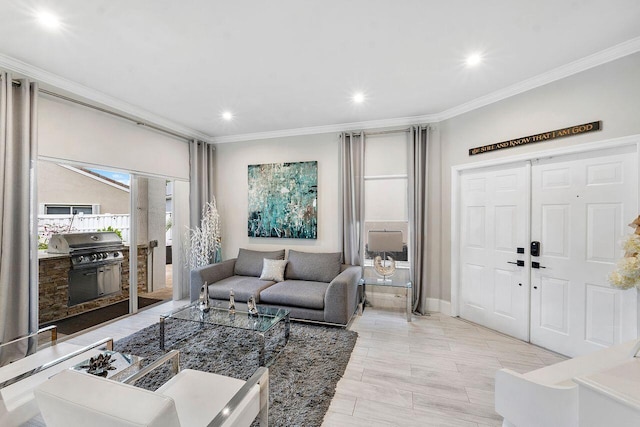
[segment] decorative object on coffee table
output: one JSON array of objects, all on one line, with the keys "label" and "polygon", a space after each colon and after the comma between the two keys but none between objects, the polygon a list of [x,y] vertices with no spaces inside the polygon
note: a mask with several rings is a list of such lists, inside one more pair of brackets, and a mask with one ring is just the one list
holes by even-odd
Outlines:
[{"label": "decorative object on coffee table", "polygon": [[208,312],[210,308],[210,299],[208,285],[206,281],[203,286],[201,288],[200,295],[198,303],[198,308],[203,312]]},{"label": "decorative object on coffee table", "polygon": [[87,373],[98,376],[105,377],[107,376],[109,370],[115,370],[116,368],[112,364],[111,355],[102,353],[97,356],[90,358],[87,363],[79,367],[87,369]]},{"label": "decorative object on coffee table", "polygon": [[230,315],[235,314],[235,301],[234,294],[235,296],[233,289],[230,290],[229,305],[228,309]]},{"label": "decorative object on coffee table", "polygon": [[106,350],[98,355],[72,366],[71,369],[110,379],[116,381],[121,381],[134,374],[140,369],[143,358],[135,355],[116,352],[110,350]]},{"label": "decorative object on coffee table", "polygon": [[248,302],[247,301],[248,312],[250,316],[257,316],[258,314],[257,306],[256,305],[254,296],[251,296]]}]

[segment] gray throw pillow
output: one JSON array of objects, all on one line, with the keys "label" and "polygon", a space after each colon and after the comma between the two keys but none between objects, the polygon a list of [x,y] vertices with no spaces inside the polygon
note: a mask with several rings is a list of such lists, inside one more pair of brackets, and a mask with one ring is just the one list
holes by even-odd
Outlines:
[{"label": "gray throw pillow", "polygon": [[329,283],[340,273],[341,265],[341,253],[308,253],[289,250],[288,263],[286,269],[286,278],[294,280],[304,280]]},{"label": "gray throw pillow", "polygon": [[259,277],[261,275],[263,268],[263,259],[270,259],[283,260],[285,252],[284,250],[272,251],[258,251],[243,249],[241,248],[235,263],[234,272],[235,275]]}]

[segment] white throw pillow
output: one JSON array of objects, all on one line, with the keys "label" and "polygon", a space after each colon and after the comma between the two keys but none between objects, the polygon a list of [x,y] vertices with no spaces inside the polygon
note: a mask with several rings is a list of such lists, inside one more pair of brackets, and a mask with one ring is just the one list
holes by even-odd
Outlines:
[{"label": "white throw pillow", "polygon": [[263,261],[263,268],[262,273],[260,277],[261,280],[270,280],[278,282],[284,281],[284,274],[286,265],[288,261],[286,260],[276,260],[264,258]]}]

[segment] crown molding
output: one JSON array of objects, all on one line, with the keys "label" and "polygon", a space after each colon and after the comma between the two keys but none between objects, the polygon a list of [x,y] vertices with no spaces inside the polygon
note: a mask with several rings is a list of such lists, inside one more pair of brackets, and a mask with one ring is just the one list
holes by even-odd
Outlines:
[{"label": "crown molding", "polygon": [[424,123],[433,122],[434,115],[425,115],[423,116],[417,116],[378,120],[327,125],[262,132],[215,137],[211,142],[219,144],[237,142],[268,139],[307,135],[359,130],[387,128],[413,125],[419,123]]},{"label": "crown molding", "polygon": [[67,79],[32,65],[0,53],[0,67],[28,78],[55,89],[71,94],[73,98],[80,98],[87,101],[91,104],[100,105],[129,117],[133,120],[145,124],[153,125],[159,128],[164,129],[183,136],[188,139],[193,138],[205,141],[211,142],[212,137],[203,133],[179,124],[121,100]]},{"label": "crown molding", "polygon": [[638,52],[640,51],[640,36],[614,46],[533,77],[463,104],[433,115],[436,121],[443,121],[519,94],[556,81]]}]

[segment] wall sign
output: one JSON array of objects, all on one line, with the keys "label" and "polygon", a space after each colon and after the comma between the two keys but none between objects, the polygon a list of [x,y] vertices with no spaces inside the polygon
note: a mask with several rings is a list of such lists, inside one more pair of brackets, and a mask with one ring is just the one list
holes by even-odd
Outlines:
[{"label": "wall sign", "polygon": [[519,138],[492,144],[469,149],[469,156],[502,149],[515,147],[532,143],[542,142],[554,139],[586,133],[601,130],[601,120],[589,123],[583,124],[546,132],[534,135]]}]

